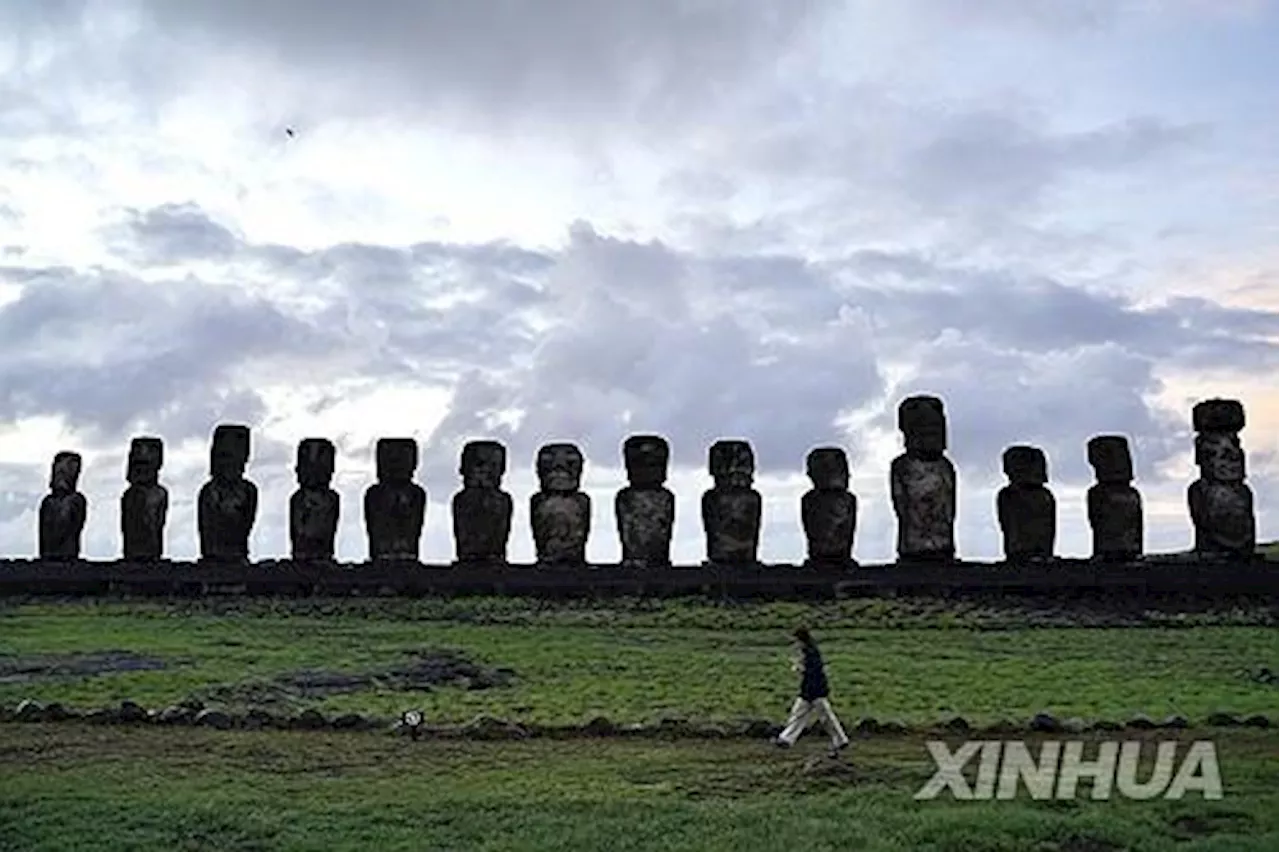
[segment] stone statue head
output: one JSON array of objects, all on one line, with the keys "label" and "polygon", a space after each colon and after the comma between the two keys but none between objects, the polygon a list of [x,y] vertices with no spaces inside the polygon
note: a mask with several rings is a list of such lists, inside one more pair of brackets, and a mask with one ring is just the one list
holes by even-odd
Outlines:
[{"label": "stone statue head", "polygon": [[1004,451],[1002,459],[1004,472],[1012,483],[1020,485],[1044,485],[1048,480],[1046,455],[1039,448],[1028,446],[1016,445],[1008,448]]},{"label": "stone statue head", "polygon": [[806,472],[816,490],[848,490],[850,475],[847,455],[843,449],[834,447],[820,447],[810,451],[806,458]]},{"label": "stone statue head", "polygon": [[646,488],[656,488],[662,486],[667,479],[670,453],[669,445],[665,438],[657,435],[632,435],[625,440],[623,446],[624,463],[630,484],[635,487]]},{"label": "stone statue head", "polygon": [[462,448],[459,471],[465,487],[472,488],[498,489],[506,472],[507,456],[505,447],[500,442],[489,440],[470,441]]},{"label": "stone statue head", "polygon": [[750,443],[744,440],[720,440],[712,444],[709,451],[709,469],[717,487],[750,488],[753,484],[755,469],[754,453]]},{"label": "stone statue head", "polygon": [[922,458],[939,458],[947,449],[947,427],[944,405],[940,398],[928,395],[918,395],[904,399],[899,406],[898,415],[899,430],[903,433],[907,452]]},{"label": "stone statue head", "polygon": [[312,489],[326,489],[330,486],[335,469],[336,451],[332,442],[323,438],[306,438],[299,442],[297,449],[295,472],[298,484],[303,488]]},{"label": "stone statue head", "polygon": [[234,480],[242,478],[250,455],[250,431],[248,426],[236,424],[219,424],[214,431],[211,449],[211,473],[214,478],[225,480]]},{"label": "stone statue head", "polygon": [[1087,462],[1093,467],[1098,483],[1127,484],[1134,480],[1133,463],[1127,438],[1120,435],[1100,435],[1090,439],[1087,445]]},{"label": "stone statue head", "polygon": [[579,490],[584,466],[584,457],[578,447],[571,443],[548,443],[539,449],[536,459],[536,470],[541,489],[546,492],[570,493]]},{"label": "stone statue head", "polygon": [[376,475],[378,482],[388,484],[406,484],[411,482],[418,465],[418,448],[415,438],[382,438],[377,441],[375,449]]},{"label": "stone statue head", "polygon": [[1193,428],[1197,433],[1212,432],[1240,432],[1245,426],[1245,414],[1243,406],[1238,400],[1218,399],[1200,401],[1193,408],[1192,414]]},{"label": "stone statue head", "polygon": [[1226,483],[1236,483],[1243,482],[1246,476],[1246,467],[1245,454],[1240,444],[1239,437],[1233,432],[1210,431],[1197,434],[1195,441],[1195,461],[1201,471],[1201,475],[1207,480]]},{"label": "stone statue head", "polygon": [[59,494],[69,494],[76,491],[82,464],[82,460],[80,454],[68,451],[57,452],[53,460],[50,481],[50,491]]},{"label": "stone statue head", "polygon": [[126,469],[126,479],[130,484],[143,485],[153,485],[157,483],[160,470],[163,464],[163,441],[158,437],[134,437],[131,442]]}]

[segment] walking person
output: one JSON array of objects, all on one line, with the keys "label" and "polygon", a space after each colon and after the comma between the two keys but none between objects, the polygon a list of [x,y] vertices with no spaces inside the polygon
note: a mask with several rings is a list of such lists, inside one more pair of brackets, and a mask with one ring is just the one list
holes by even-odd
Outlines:
[{"label": "walking person", "polygon": [[829,687],[821,654],[816,643],[807,629],[802,627],[792,633],[799,653],[793,665],[793,671],[802,673],[799,695],[792,706],[787,724],[774,742],[779,748],[788,748],[793,746],[805,729],[815,720],[820,720],[832,741],[828,755],[835,758],[850,742],[829,701]]}]

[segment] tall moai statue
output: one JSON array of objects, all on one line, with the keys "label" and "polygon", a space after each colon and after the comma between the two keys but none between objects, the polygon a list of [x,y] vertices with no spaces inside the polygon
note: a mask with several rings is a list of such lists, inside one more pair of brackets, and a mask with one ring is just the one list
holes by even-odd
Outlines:
[{"label": "tall moai statue", "polygon": [[810,451],[806,458],[806,472],[814,486],[801,499],[801,519],[807,543],[807,564],[815,566],[845,567],[853,564],[852,551],[856,525],[857,499],[849,490],[850,471],[847,455],[843,449],[832,447],[820,447]]},{"label": "tall moai statue", "polygon": [[427,505],[427,492],[413,480],[418,465],[418,446],[413,438],[382,438],[377,441],[375,451],[377,481],[366,490],[363,504],[370,560],[418,561],[421,537]]},{"label": "tall moai statue", "polygon": [[584,564],[591,521],[591,498],[580,490],[584,461],[583,455],[577,446],[571,443],[551,443],[540,447],[536,459],[536,470],[540,483],[540,491],[532,496],[530,502],[531,523],[537,561],[542,564]]},{"label": "tall moai statue", "polygon": [[289,500],[289,528],[292,560],[300,561],[333,561],[340,511],[340,497],[330,485],[335,471],[336,453],[334,444],[325,438],[309,438],[301,440],[297,448],[295,471],[298,487]]},{"label": "tall moai statue", "polygon": [[87,516],[87,500],[77,489],[82,464],[81,456],[76,452],[63,451],[56,454],[52,463],[49,493],[41,501],[38,517],[38,549],[41,560],[73,561],[80,559],[82,535]]},{"label": "tall moai statue", "polygon": [[752,446],[746,440],[722,440],[714,442],[709,451],[709,470],[715,484],[702,495],[701,510],[707,546],[707,560],[713,564],[757,564],[762,515],[762,497],[754,488],[755,460]]},{"label": "tall moai statue", "polygon": [[126,469],[126,478],[129,484],[121,498],[121,525],[124,559],[147,561],[162,559],[163,554],[168,505],[168,491],[157,481],[163,464],[164,449],[162,439],[155,437],[134,437],[131,442]]},{"label": "tall moai statue", "polygon": [[904,436],[905,452],[891,462],[890,480],[892,502],[898,522],[897,552],[900,561],[951,561],[955,555],[954,530],[956,511],[956,474],[954,466],[945,454],[947,447],[947,425],[943,401],[935,396],[921,395],[904,399],[898,409],[898,426]]},{"label": "tall moai statue", "polygon": [[632,435],[625,440],[623,446],[624,463],[628,478],[628,485],[620,490],[615,497],[615,514],[622,552],[622,564],[627,567],[665,567],[671,564],[670,556],[675,510],[675,496],[665,485],[668,473],[670,450],[667,440],[657,435]]},{"label": "tall moai statue", "polygon": [[244,477],[251,446],[249,427],[237,424],[220,424],[214,430],[210,458],[211,479],[200,488],[197,501],[197,519],[201,558],[216,561],[243,561],[249,558],[249,541],[258,508],[258,492],[256,486]]},{"label": "tall moai statue", "polygon": [[1043,451],[1032,446],[1011,446],[1002,454],[1003,469],[1010,482],[997,493],[997,516],[1002,533],[1005,557],[1008,561],[1042,560],[1052,559],[1056,533],[1056,499],[1046,486],[1048,481],[1047,459]]},{"label": "tall moai statue", "polygon": [[1087,515],[1092,530],[1093,558],[1099,561],[1130,561],[1142,557],[1144,528],[1142,498],[1132,483],[1134,475],[1132,458],[1127,438],[1120,435],[1100,435],[1089,439],[1087,446],[1087,460],[1095,472],[1096,482],[1087,492]]},{"label": "tall moai statue", "polygon": [[1252,490],[1246,483],[1246,458],[1237,433],[1245,427],[1245,411],[1237,400],[1212,399],[1196,404],[1193,409],[1193,427],[1195,431],[1195,460],[1201,475],[1188,489],[1188,502],[1195,533],[1195,552],[1205,556],[1253,557],[1256,546],[1256,523]]},{"label": "tall moai statue", "polygon": [[489,440],[467,442],[462,449],[459,470],[464,486],[452,497],[451,508],[457,563],[502,562],[506,561],[513,514],[513,499],[501,486],[507,463],[506,449],[501,443]]}]

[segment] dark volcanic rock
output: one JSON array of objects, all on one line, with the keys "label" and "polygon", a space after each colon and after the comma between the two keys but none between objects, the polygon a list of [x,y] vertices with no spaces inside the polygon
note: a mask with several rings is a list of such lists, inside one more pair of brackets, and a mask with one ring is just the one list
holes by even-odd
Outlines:
[{"label": "dark volcanic rock", "polygon": [[1029,726],[1031,730],[1038,732],[1053,733],[1057,733],[1062,731],[1062,726],[1059,720],[1051,714],[1042,712],[1035,715],[1030,722]]},{"label": "dark volcanic rock", "polygon": [[552,565],[581,565],[586,563],[586,547],[591,525],[591,498],[580,490],[584,459],[580,449],[572,443],[551,443],[541,447],[537,453],[536,470],[541,489],[530,499],[530,517],[538,563]]},{"label": "dark volcanic rock", "polygon": [[194,719],[194,724],[198,726],[214,728],[220,730],[229,730],[234,726],[235,722],[234,718],[229,714],[215,709],[206,709],[199,712]]}]

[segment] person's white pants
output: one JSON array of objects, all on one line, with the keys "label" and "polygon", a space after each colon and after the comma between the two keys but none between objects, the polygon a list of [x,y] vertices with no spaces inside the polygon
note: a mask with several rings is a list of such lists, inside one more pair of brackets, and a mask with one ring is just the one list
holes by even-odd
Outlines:
[{"label": "person's white pants", "polygon": [[821,720],[824,728],[831,738],[833,747],[840,748],[847,744],[849,740],[827,698],[818,698],[810,702],[798,697],[792,707],[789,718],[784,729],[778,736],[778,740],[785,743],[789,746],[794,744],[806,728],[816,720]]}]

